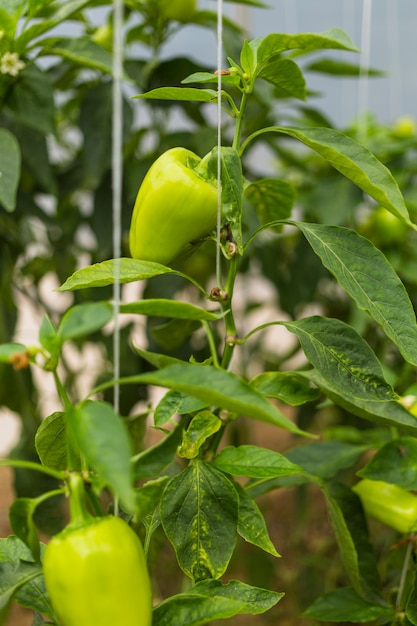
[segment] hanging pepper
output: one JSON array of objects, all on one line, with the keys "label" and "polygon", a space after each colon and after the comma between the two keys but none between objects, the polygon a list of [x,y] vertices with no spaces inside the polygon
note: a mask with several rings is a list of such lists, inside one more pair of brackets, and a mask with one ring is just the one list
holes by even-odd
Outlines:
[{"label": "hanging pepper", "polygon": [[134,531],[120,518],[112,516],[94,518],[88,512],[85,505],[83,479],[78,475],[72,475],[71,480],[70,510],[71,518],[69,525],[60,533],[52,538],[46,547],[43,562],[43,569],[46,587],[61,626],[150,626],[152,621],[151,587],[142,545]]},{"label": "hanging pepper", "polygon": [[161,13],[165,19],[178,21],[181,22],[188,22],[196,11],[196,0],[160,0],[160,5],[159,5]]},{"label": "hanging pepper", "polygon": [[167,265],[181,253],[192,249],[192,245],[208,235],[216,227],[217,215],[218,193],[215,180],[209,177],[208,171],[209,153],[203,160],[186,148],[173,148],[162,154],[149,169],[138,192],[132,216],[129,238],[131,256],[136,259],[158,262]]},{"label": "hanging pepper", "polygon": [[417,530],[417,497],[408,491],[395,484],[375,480],[363,479],[353,487],[353,491],[360,497],[365,513],[371,517],[396,530],[401,533],[405,534]]}]

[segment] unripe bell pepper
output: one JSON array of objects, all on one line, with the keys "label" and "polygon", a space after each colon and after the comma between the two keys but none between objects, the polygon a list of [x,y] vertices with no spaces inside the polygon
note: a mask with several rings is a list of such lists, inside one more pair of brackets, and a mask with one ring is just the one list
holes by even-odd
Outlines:
[{"label": "unripe bell pepper", "polygon": [[70,502],[71,508],[71,523],[60,533],[52,538],[46,547],[44,555],[43,568],[46,587],[53,607],[59,619],[60,626],[150,626],[152,622],[151,588],[144,554],[141,543],[134,531],[120,518],[111,516],[94,518],[87,512],[77,493],[72,493]]},{"label": "unripe bell pepper", "polygon": [[178,21],[181,22],[187,22],[192,16],[196,10],[196,0],[160,0],[160,9],[161,13],[165,19]]},{"label": "unripe bell pepper", "polygon": [[210,178],[208,172],[209,153],[203,160],[192,152],[184,148],[174,148],[165,152],[155,161],[146,174],[138,192],[132,216],[129,237],[130,250],[132,258],[168,264],[181,253],[192,247],[190,244],[197,242],[209,234],[216,227],[217,217],[218,193],[215,180]]},{"label": "unripe bell pepper", "polygon": [[417,530],[417,497],[408,491],[398,486],[398,485],[375,480],[363,479],[353,487],[353,491],[360,497],[365,513],[371,517],[396,530],[401,533],[407,534],[413,531]]}]

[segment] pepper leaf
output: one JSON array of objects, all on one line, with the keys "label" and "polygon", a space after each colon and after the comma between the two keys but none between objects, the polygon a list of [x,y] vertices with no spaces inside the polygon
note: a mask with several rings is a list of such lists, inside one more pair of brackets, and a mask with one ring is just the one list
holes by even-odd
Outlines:
[{"label": "pepper leaf", "polygon": [[264,372],[254,377],[250,382],[251,386],[268,398],[275,398],[293,406],[299,406],[303,404],[317,400],[320,398],[321,393],[317,388],[313,387],[305,380],[296,373],[292,372],[273,372]]},{"label": "pepper leaf", "polygon": [[[294,127],[288,126],[276,126],[265,128],[254,133],[246,140],[248,142],[265,133],[276,132],[288,135],[300,141],[326,159],[330,165],[340,172],[394,215],[417,231],[417,226],[410,221],[407,207],[397,183],[389,170],[366,148],[350,137],[339,131],[327,128]],[[246,147],[245,143],[242,148]]]},{"label": "pepper leaf", "polygon": [[264,65],[258,75],[262,79],[277,87],[282,97],[294,97],[304,101],[306,98],[306,84],[303,74],[297,64],[290,59],[278,59]]},{"label": "pepper leaf", "polygon": [[409,363],[417,365],[417,324],[414,309],[406,290],[400,279],[383,254],[365,238],[350,229],[335,226],[301,223],[294,223],[303,233],[314,251],[321,259],[323,263],[336,278],[340,285],[355,301],[359,308],[368,312],[400,350],[403,356]]},{"label": "pepper leaf", "polygon": [[183,433],[183,438],[181,444],[178,449],[177,453],[181,458],[191,459],[195,458],[199,453],[201,447],[203,446],[207,439],[220,430],[222,423],[218,416],[207,410],[198,412],[192,419],[186,430]]},{"label": "pepper leaf", "polygon": [[5,129],[0,129],[0,203],[6,210],[10,212],[14,210],[16,205],[16,196],[18,184],[20,176],[21,158],[21,154],[19,145],[14,135]]},{"label": "pepper leaf", "polygon": [[134,96],[131,98],[143,98],[160,100],[181,101],[212,102],[217,102],[217,93],[215,90],[207,89],[187,88],[177,87],[161,87],[149,91],[145,93]]},{"label": "pepper leaf", "polygon": [[342,321],[337,319],[314,316],[304,318],[294,322],[281,322],[289,331],[296,334],[307,358],[323,377],[335,387],[352,396],[369,400],[384,402],[399,399],[393,389],[384,379],[382,367],[376,356],[370,347],[354,329]]},{"label": "pepper leaf", "polygon": [[72,307],[62,316],[58,329],[58,335],[62,341],[73,339],[87,335],[100,329],[108,323],[112,319],[113,311],[111,304],[106,302],[91,302]]},{"label": "pepper leaf", "polygon": [[259,66],[259,70],[274,57],[286,50],[293,50],[298,49],[311,51],[323,49],[339,49],[357,52],[359,51],[345,31],[337,27],[318,33],[282,34],[271,33],[260,41],[257,54]]},{"label": "pepper leaf", "polygon": [[25,353],[27,349],[25,345],[18,343],[9,343],[5,344],[0,344],[0,361],[5,363],[10,362],[10,359],[13,355],[18,354]]},{"label": "pepper leaf", "polygon": [[285,476],[302,472],[301,468],[287,459],[286,457],[277,452],[253,445],[243,445],[238,447],[230,446],[223,449],[216,457],[213,462],[213,465],[225,472],[234,476],[245,476],[263,478]]},{"label": "pepper leaf", "polygon": [[387,427],[395,427],[415,437],[417,433],[417,421],[414,415],[409,412],[398,402],[394,400],[382,402],[376,399],[361,397],[351,394],[349,390],[345,390],[326,379],[322,374],[315,370],[308,370],[310,371],[300,373],[312,382],[316,384],[335,404],[360,417]]},{"label": "pepper leaf", "polygon": [[65,414],[61,412],[54,412],[42,421],[37,430],[35,437],[35,445],[37,453],[43,465],[58,470],[63,470],[67,469],[67,441],[65,423]]},{"label": "pepper leaf", "polygon": [[265,520],[262,514],[254,500],[238,483],[234,483],[234,485],[239,497],[239,513],[238,534],[246,541],[260,548],[266,552],[276,557],[280,557],[269,536]]},{"label": "pepper leaf", "polygon": [[330,592],[318,598],[303,614],[303,616],[322,621],[329,622],[358,623],[373,622],[376,620],[383,619],[383,623],[389,623],[395,616],[392,607],[369,602],[362,597],[352,587],[343,587]]},{"label": "pepper leaf", "polygon": [[113,284],[116,278],[116,271],[121,284],[145,280],[157,276],[165,274],[177,274],[178,272],[158,263],[127,258],[122,258],[115,261],[112,259],[83,268],[77,271],[64,282],[56,291],[72,291],[86,288],[107,286]]},{"label": "pepper leaf", "polygon": [[173,390],[170,390],[165,394],[156,407],[154,413],[154,423],[156,427],[160,427],[173,417],[177,413],[181,415],[194,412],[202,409],[206,407],[207,403],[197,399],[185,393]]},{"label": "pepper leaf", "polygon": [[131,448],[129,436],[126,427],[111,405],[103,402],[89,400],[79,406],[71,408],[67,413],[70,442],[82,453],[90,466],[97,472],[99,480],[117,494],[128,511],[135,511],[136,498],[133,486],[133,473],[130,460],[131,454]]},{"label": "pepper leaf", "polygon": [[239,581],[233,580],[224,585],[219,581],[211,580],[199,582],[186,592],[174,596],[162,602],[154,608],[152,623],[156,626],[201,626],[217,619],[224,619],[243,614],[257,615],[266,612],[280,601],[284,594],[250,586]]},{"label": "pepper leaf", "polygon": [[40,562],[40,544],[33,518],[34,514],[39,503],[38,499],[32,498],[25,498],[16,498],[9,509],[9,516],[12,528],[17,537],[27,545],[36,562]]},{"label": "pepper leaf", "polygon": [[215,321],[222,317],[222,314],[211,312],[190,303],[169,299],[160,298],[156,299],[147,299],[120,305],[120,313],[129,313],[178,319]]},{"label": "pepper leaf", "polygon": [[[232,235],[233,240],[240,255],[243,250],[242,231],[242,210],[243,188],[243,177],[241,161],[237,151],[233,148],[222,147],[220,155],[221,157],[221,196],[223,216],[229,227]],[[212,156],[209,163],[209,169],[212,176],[217,179],[218,148],[217,147],[212,150]]]},{"label": "pepper leaf", "polygon": [[337,540],[343,562],[352,585],[357,593],[369,601],[383,605],[381,583],[377,567],[375,554],[365,530],[367,528],[363,510],[358,496],[342,483],[331,483],[327,484],[320,484],[328,505],[329,515]]},{"label": "pepper leaf", "polygon": [[42,569],[39,563],[35,563],[28,547],[17,537],[13,535],[6,538],[0,538],[0,624],[7,611],[12,598],[24,606],[29,606],[52,619],[56,619],[46,591],[42,575]]},{"label": "pepper leaf", "polygon": [[368,464],[357,473],[360,477],[365,478],[393,483],[407,490],[412,490],[416,488],[417,465],[417,440],[413,437],[401,437],[390,441],[379,449]]},{"label": "pepper leaf", "polygon": [[183,426],[181,423],[160,442],[136,455],[133,459],[134,477],[137,480],[147,477],[153,477],[163,470],[168,465],[172,462],[181,439]]},{"label": "pepper leaf", "polygon": [[[253,419],[273,424],[297,434],[309,437],[313,436],[298,428],[296,424],[283,415],[278,409],[266,400],[264,396],[255,390],[241,378],[234,374],[218,368],[207,365],[198,365],[190,363],[180,362],[163,368],[157,371],[143,373],[118,380],[119,384],[151,384],[177,390],[193,396],[209,404],[223,408],[232,412],[249,416]],[[115,381],[108,383],[104,383],[94,389],[92,393],[97,393],[113,385]]]},{"label": "pepper leaf", "polygon": [[219,578],[225,572],[235,547],[237,536],[238,512],[238,496],[230,480],[219,470],[200,460],[194,459],[185,470],[170,480],[161,499],[160,510],[161,520],[166,534],[175,549],[180,567],[192,580],[197,581],[208,578]]},{"label": "pepper leaf", "polygon": [[[262,225],[279,220],[287,219],[290,215],[295,201],[295,190],[293,186],[285,181],[278,179],[258,179],[245,187],[245,196],[253,207]],[[282,225],[274,228],[282,229]]]}]

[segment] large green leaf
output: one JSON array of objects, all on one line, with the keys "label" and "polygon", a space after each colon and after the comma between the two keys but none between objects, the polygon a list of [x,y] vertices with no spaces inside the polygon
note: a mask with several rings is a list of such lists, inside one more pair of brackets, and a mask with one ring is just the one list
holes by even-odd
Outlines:
[{"label": "large green leaf", "polygon": [[[87,5],[91,3],[91,0],[67,0],[66,2],[56,4],[57,10],[50,18],[46,20],[44,19],[32,24],[20,34],[16,41],[16,49],[20,52],[25,52],[26,47],[32,40],[37,38],[41,35],[69,18],[75,13],[79,11]],[[38,46],[42,44],[42,42],[37,42]]]},{"label": "large green leaf", "polygon": [[306,84],[303,74],[297,64],[290,59],[277,59],[263,66],[258,76],[278,88],[280,95],[286,97],[294,97],[304,101],[306,97]]},{"label": "large green leaf", "polygon": [[133,470],[130,459],[131,455],[131,446],[127,430],[121,419],[115,412],[112,406],[104,402],[91,401],[86,402],[68,411],[67,416],[70,440],[84,456],[88,464],[94,469],[103,485],[109,486],[114,493],[119,497],[127,510],[133,512],[135,508],[136,499],[133,487]]},{"label": "large green leaf", "polygon": [[42,71],[34,63],[26,66],[19,76],[15,84],[9,93],[6,99],[6,104],[12,112],[14,117],[28,127],[45,135],[54,133],[55,129],[55,110],[53,90],[51,81],[46,71]]},{"label": "large green leaf", "polygon": [[219,581],[210,580],[199,582],[186,592],[173,596],[155,607],[153,613],[153,626],[201,626],[217,619],[226,619],[238,615],[245,614],[258,615],[270,609],[281,600],[284,594],[250,586],[239,581],[233,580],[224,585]]},{"label": "large green leaf", "polygon": [[45,55],[55,55],[60,56],[74,64],[100,71],[107,74],[112,74],[112,55],[101,46],[93,41],[88,37],[80,37],[76,38],[53,38],[42,40]]},{"label": "large green leaf", "polygon": [[347,487],[341,483],[320,484],[328,505],[329,515],[337,540],[343,562],[352,585],[357,592],[369,601],[382,603],[382,587],[377,567],[376,556],[368,537],[366,521],[359,498]]},{"label": "large green leaf", "polygon": [[187,428],[184,432],[182,441],[177,453],[180,457],[188,459],[196,458],[199,454],[200,450],[207,440],[222,428],[222,422],[219,417],[207,410],[203,410],[196,414],[192,419]]},{"label": "large green leaf", "polygon": [[[243,179],[242,166],[240,158],[237,152],[234,148],[223,147],[221,150],[220,166],[221,164],[221,194],[222,214],[230,229],[233,239],[240,254],[242,253],[242,213]],[[212,157],[209,163],[209,170],[214,178],[217,178],[218,152],[216,147],[212,152]]]},{"label": "large green leaf", "polygon": [[159,100],[179,101],[210,102],[217,103],[217,93],[215,90],[205,89],[174,87],[160,87],[162,88],[157,88],[145,93],[134,96],[132,98],[143,98]]},{"label": "large green leaf", "polygon": [[343,587],[327,593],[316,600],[303,614],[306,617],[325,622],[362,623],[370,623],[382,618],[384,623],[391,622],[395,615],[393,608],[375,603],[369,602],[362,597],[351,587]]},{"label": "large green leaf", "polygon": [[305,445],[297,446],[287,451],[285,455],[291,462],[296,464],[301,467],[303,471],[313,476],[319,477],[327,480],[335,477],[342,471],[352,467],[363,453],[373,447],[371,444],[351,444],[339,441],[316,441]]},{"label": "large green leaf", "polygon": [[37,498],[17,497],[13,502],[9,510],[9,517],[12,529],[16,536],[28,546],[35,561],[40,563],[40,546],[39,539],[34,521],[34,515],[39,502]]},{"label": "large green leaf", "polygon": [[234,476],[244,476],[262,478],[281,476],[285,476],[302,472],[301,468],[290,461],[280,453],[253,445],[244,445],[236,447],[229,446],[220,451],[213,461],[213,465],[225,472]]},{"label": "large green leaf", "polygon": [[239,511],[238,534],[247,542],[257,546],[266,552],[276,557],[280,556],[270,538],[265,520],[259,508],[252,497],[237,483],[235,483],[235,488],[239,496]]},{"label": "large green leaf", "polygon": [[306,127],[277,126],[268,127],[254,133],[242,144],[241,153],[250,141],[265,133],[275,132],[288,135],[300,141],[326,159],[331,165],[397,217],[413,228],[417,228],[410,220],[406,204],[397,183],[388,169],[366,148],[342,132],[330,128]]},{"label": "large green leaf", "polygon": [[407,490],[415,490],[417,483],[417,439],[410,437],[402,437],[393,440],[382,446],[367,465],[357,473],[360,477],[382,481],[396,484]]},{"label": "large green leaf", "polygon": [[150,316],[164,317],[177,319],[215,321],[223,316],[217,312],[211,312],[190,303],[162,298],[156,299],[149,299],[123,304],[120,305],[120,312],[138,314]]},{"label": "large green leaf", "polygon": [[35,435],[35,447],[42,464],[48,467],[58,470],[65,470],[67,467],[67,442],[65,422],[65,414],[61,412],[54,412],[42,421]]},{"label": "large green leaf", "polygon": [[22,354],[26,352],[27,348],[25,345],[18,343],[11,342],[13,343],[0,344],[0,362],[6,362],[4,363],[10,362],[11,357],[16,354]]},{"label": "large green leaf", "polygon": [[0,128],[0,204],[8,211],[14,211],[16,204],[16,196],[18,184],[20,176],[21,156],[19,145],[14,135],[7,130]]},{"label": "large green leaf", "polygon": [[383,329],[387,335],[398,347],[405,359],[412,364],[417,365],[417,324],[413,306],[403,284],[383,254],[365,238],[350,229],[336,226],[304,223],[294,223],[304,234],[312,248],[339,283],[355,301],[360,309],[367,311]]},{"label": "large green leaf", "polygon": [[112,259],[83,268],[77,271],[64,282],[56,291],[70,291],[87,288],[107,286],[113,284],[118,276],[120,284],[149,279],[155,276],[166,274],[176,274],[177,272],[161,264],[148,261],[144,261],[128,258],[122,258],[115,261]]},{"label": "large green leaf", "polygon": [[306,33],[292,34],[272,33],[268,35],[263,39],[259,41],[257,56],[259,65],[259,69],[280,53],[286,50],[293,50],[297,49],[302,50],[311,51],[323,49],[339,49],[357,52],[359,51],[345,31],[339,28],[335,27],[319,33]]},{"label": "large green leaf", "polygon": [[190,578],[196,581],[208,578],[219,578],[225,571],[233,553],[237,537],[238,511],[238,496],[231,482],[222,472],[200,460],[194,459],[183,472],[172,478],[164,491],[160,506],[161,520],[166,534],[175,549],[179,565]]},{"label": "large green leaf", "polygon": [[84,336],[101,329],[113,318],[113,310],[111,304],[106,302],[90,302],[84,304],[73,306],[62,317],[58,330],[58,334],[61,340],[64,341]]},{"label": "large green leaf", "polygon": [[278,220],[283,220],[289,217],[295,200],[295,190],[292,185],[280,179],[266,178],[249,183],[245,189],[245,196],[255,210],[262,225]]},{"label": "large green leaf", "polygon": [[181,423],[161,441],[153,446],[139,453],[132,458],[134,477],[137,480],[147,477],[153,477],[161,472],[167,466],[171,463],[175,456],[177,448],[180,443],[184,424]]},{"label": "large green leaf", "polygon": [[301,374],[313,382],[337,405],[349,412],[360,417],[387,427],[395,427],[413,436],[417,436],[417,421],[414,415],[409,412],[398,402],[394,400],[383,402],[352,395],[339,387],[337,388],[316,370],[310,370]]},{"label": "large green leaf", "polygon": [[334,388],[338,389],[346,395],[366,400],[381,401],[390,401],[398,398],[392,388],[384,379],[382,367],[371,348],[351,326],[337,319],[312,316],[292,322],[281,322],[287,329],[297,335],[307,359]]},{"label": "large green leaf", "polygon": [[[246,382],[235,374],[209,365],[199,365],[183,362],[165,367],[160,370],[127,377],[120,380],[120,384],[148,384],[165,387],[186,393],[212,405],[240,414],[248,416],[253,419],[272,424],[299,435],[310,436],[299,428]],[[107,388],[112,383],[105,383],[95,389],[94,393]]]},{"label": "large green leaf", "polygon": [[317,388],[313,387],[304,379],[295,372],[266,371],[259,374],[250,381],[251,386],[268,398],[275,398],[293,406],[298,406],[308,402],[311,402],[319,399],[321,394]]},{"label": "large green leaf", "polygon": [[8,623],[3,621],[9,604],[13,598],[24,606],[29,606],[52,619],[56,618],[46,591],[42,575],[42,569],[40,563],[35,563],[29,548],[16,536],[12,535],[6,538],[0,538],[0,624]]}]

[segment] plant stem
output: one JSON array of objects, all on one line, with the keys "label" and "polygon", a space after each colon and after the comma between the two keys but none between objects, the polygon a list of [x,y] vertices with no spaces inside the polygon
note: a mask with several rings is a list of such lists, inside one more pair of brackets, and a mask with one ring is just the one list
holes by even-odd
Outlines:
[{"label": "plant stem", "polygon": [[238,255],[234,255],[230,262],[227,280],[225,290],[228,298],[222,304],[222,308],[225,313],[225,345],[221,365],[222,369],[228,369],[230,365],[235,345],[235,340],[237,333],[232,307],[232,301],[234,288],[237,272],[239,260]]},{"label": "plant stem", "polygon": [[69,473],[70,507],[70,523],[68,527],[74,529],[82,527],[90,523],[94,519],[88,511],[86,504],[84,481],[81,475],[77,473]]},{"label": "plant stem", "polygon": [[239,150],[241,139],[244,118],[248,101],[248,93],[244,92],[242,96],[240,109],[237,118],[236,125],[232,147],[236,150]]},{"label": "plant stem", "polygon": [[59,480],[64,480],[66,476],[65,472],[59,471],[42,465],[34,462],[16,459],[5,459],[0,461],[0,466],[18,467],[41,472]]},{"label": "plant stem", "polygon": [[396,599],[396,603],[395,607],[397,612],[401,610],[402,601],[406,580],[407,575],[409,568],[410,560],[414,546],[413,542],[411,541],[407,544],[407,548],[401,573],[400,581]]}]

